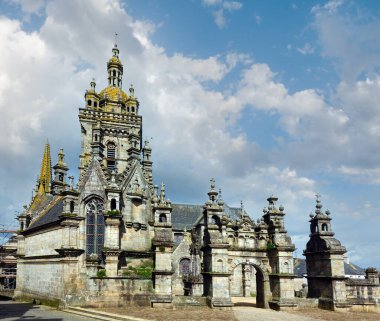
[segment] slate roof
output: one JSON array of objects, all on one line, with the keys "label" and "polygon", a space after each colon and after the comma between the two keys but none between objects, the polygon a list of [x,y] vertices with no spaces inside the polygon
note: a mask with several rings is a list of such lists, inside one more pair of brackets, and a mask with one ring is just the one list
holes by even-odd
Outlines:
[{"label": "slate roof", "polygon": [[[298,277],[302,277],[307,274],[306,265],[306,260],[297,258],[295,263],[294,266],[294,274]],[[350,263],[349,264],[345,263],[344,262],[345,275],[365,275],[365,270],[360,267],[354,264]]]},{"label": "slate roof", "polygon": [[[172,204],[172,224],[174,230],[183,230],[185,229],[189,230],[202,218],[203,214],[203,205],[179,204]],[[224,207],[225,214],[226,214],[233,219],[238,219],[241,209],[239,208],[233,208],[226,205]]]},{"label": "slate roof", "polygon": [[46,210],[39,213],[37,217],[33,220],[32,221],[28,228],[28,230],[33,228],[33,229],[41,226],[47,224],[60,221],[59,220],[59,215],[62,213],[63,209],[63,201],[61,197],[57,197],[50,205],[48,205]]}]

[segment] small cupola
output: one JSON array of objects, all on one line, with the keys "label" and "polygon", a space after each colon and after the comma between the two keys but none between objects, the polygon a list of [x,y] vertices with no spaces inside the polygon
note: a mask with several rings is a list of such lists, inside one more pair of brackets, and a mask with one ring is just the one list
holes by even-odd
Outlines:
[{"label": "small cupola", "polygon": [[113,55],[109,60],[107,64],[108,78],[108,85],[120,88],[122,87],[123,66],[119,58],[119,50],[116,43],[115,44],[112,50]]}]

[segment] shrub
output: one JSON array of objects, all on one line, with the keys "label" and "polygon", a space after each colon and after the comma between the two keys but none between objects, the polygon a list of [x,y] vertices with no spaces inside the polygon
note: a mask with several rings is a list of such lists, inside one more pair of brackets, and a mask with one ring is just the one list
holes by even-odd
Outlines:
[{"label": "shrub", "polygon": [[106,277],[106,270],[104,269],[99,269],[97,272],[97,277],[101,278]]}]

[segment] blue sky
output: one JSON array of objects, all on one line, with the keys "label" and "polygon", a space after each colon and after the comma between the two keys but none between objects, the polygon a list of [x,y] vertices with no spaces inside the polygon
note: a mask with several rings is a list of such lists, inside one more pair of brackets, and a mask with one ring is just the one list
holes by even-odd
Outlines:
[{"label": "blue sky", "polygon": [[238,206],[243,199],[245,207],[254,219],[259,217],[269,195],[275,193],[285,207],[287,228],[301,254],[308,237],[308,215],[315,207],[314,194],[321,193],[324,209],[331,209],[335,234],[347,248],[350,259],[359,265],[380,267],[379,237],[380,215],[380,148],[380,1],[371,0],[291,1],[165,0],[126,1],[108,0],[84,1],[2,0],[0,4],[0,129],[0,216],[1,224],[11,225],[15,214],[28,202],[38,173],[45,140],[50,139],[53,163],[61,146],[65,149],[67,162],[73,175],[77,177],[78,156],[80,152],[80,130],[76,110],[84,104],[83,95],[94,76],[99,92],[106,84],[106,61],[110,57],[114,39],[114,32],[118,32],[120,55],[125,67],[124,89],[133,82],[144,119],[144,136],[152,138],[155,183],[166,182],[168,196],[175,202],[204,203],[210,179],[213,175],[228,204]]}]

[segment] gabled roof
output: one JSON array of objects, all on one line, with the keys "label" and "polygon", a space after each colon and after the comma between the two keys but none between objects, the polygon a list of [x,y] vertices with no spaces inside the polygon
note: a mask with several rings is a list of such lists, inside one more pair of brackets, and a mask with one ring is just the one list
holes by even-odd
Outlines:
[{"label": "gabled roof", "polygon": [[[181,204],[172,204],[172,224],[174,230],[182,230],[186,229],[189,230],[198,223],[201,219],[203,215],[203,205]],[[233,219],[237,219],[241,211],[241,208],[233,208],[226,205],[225,204],[224,209],[225,214]]]},{"label": "gabled roof", "polygon": [[63,209],[63,201],[62,197],[56,196],[54,200],[42,211],[33,219],[27,230],[33,229],[41,226],[59,221],[59,215],[62,213]]}]

